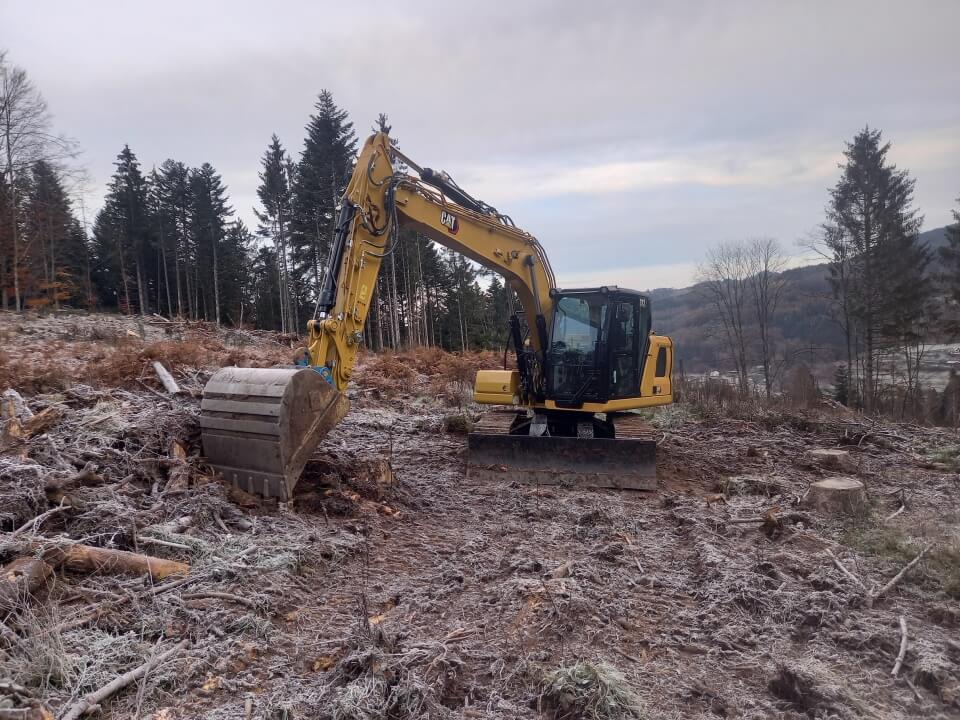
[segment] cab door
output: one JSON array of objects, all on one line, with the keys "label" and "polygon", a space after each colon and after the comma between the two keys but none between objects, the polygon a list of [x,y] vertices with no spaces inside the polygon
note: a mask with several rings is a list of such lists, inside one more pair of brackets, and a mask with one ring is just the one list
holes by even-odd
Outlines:
[{"label": "cab door", "polygon": [[640,334],[640,311],[638,298],[623,298],[612,300],[608,338],[610,357],[609,368],[610,396],[612,400],[640,396],[640,373],[639,354]]}]

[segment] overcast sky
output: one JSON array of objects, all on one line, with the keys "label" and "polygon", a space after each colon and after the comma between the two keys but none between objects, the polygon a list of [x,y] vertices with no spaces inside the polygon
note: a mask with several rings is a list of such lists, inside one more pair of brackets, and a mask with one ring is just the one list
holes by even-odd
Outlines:
[{"label": "overcast sky", "polygon": [[843,143],[869,123],[894,143],[890,158],[917,178],[917,202],[929,228],[947,224],[960,192],[960,0],[841,2],[598,2],[336,2],[61,2],[0,0],[0,44],[11,62],[25,68],[47,99],[58,129],[79,141],[92,181],[87,203],[98,208],[117,153],[128,142],[147,171],[170,156],[196,166],[208,160],[221,172],[238,215],[252,226],[260,158],[273,132],[297,158],[317,92],[326,87],[350,114],[361,137],[367,134],[378,112],[387,112],[403,150],[421,164],[446,170],[473,194],[495,205],[542,240],[562,284],[614,283],[641,288],[688,284],[706,248],[715,242],[767,235],[777,238],[791,251],[821,223],[828,188],[836,182]]}]

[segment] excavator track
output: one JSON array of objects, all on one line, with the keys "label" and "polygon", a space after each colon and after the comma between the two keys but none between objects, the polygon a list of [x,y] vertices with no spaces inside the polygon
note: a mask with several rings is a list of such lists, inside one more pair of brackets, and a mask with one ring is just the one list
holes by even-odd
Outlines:
[{"label": "excavator track", "polygon": [[320,440],[345,416],[349,408],[349,400],[313,369],[296,367],[260,369],[252,368],[225,367],[216,372],[204,388],[200,420],[204,452],[209,464],[235,486],[254,494],[288,501],[303,469]]},{"label": "excavator track", "polygon": [[626,415],[614,419],[615,438],[543,437],[509,434],[517,413],[513,411],[494,411],[484,414],[468,437],[467,478],[485,481],[514,481],[535,484],[582,487],[653,490],[657,488],[656,467],[656,443],[652,430],[639,415]]}]

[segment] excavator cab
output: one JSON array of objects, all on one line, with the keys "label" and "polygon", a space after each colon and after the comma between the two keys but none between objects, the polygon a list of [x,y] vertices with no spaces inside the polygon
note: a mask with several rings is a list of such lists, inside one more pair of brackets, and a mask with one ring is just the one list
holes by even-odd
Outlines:
[{"label": "excavator cab", "polygon": [[641,360],[646,349],[650,325],[649,305],[646,297],[634,291],[605,287],[580,290],[556,291],[552,330],[546,359],[547,377],[546,396],[562,408],[579,408],[585,403],[605,403],[611,399],[621,399],[639,396]]}]

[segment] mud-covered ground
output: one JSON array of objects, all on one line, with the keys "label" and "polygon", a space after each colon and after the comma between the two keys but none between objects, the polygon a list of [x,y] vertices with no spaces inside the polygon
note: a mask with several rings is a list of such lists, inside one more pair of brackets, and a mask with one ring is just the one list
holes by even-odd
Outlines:
[{"label": "mud-covered ground", "polygon": [[[103,381],[93,372],[48,388],[36,380],[20,390],[34,414],[56,407],[57,423],[0,455],[0,562],[71,540],[189,562],[186,582],[60,569],[37,591],[2,611],[0,690],[12,706],[60,716],[79,698],[183,642],[178,651],[102,704],[101,717],[190,718],[891,717],[960,717],[960,485],[957,432],[871,422],[830,410],[803,414],[763,411],[743,420],[684,405],[656,414],[660,489],[647,493],[474,482],[465,476],[465,435],[444,431],[479,410],[464,401],[458,361],[410,356],[365,359],[348,418],[325,440],[288,505],[265,504],[222,486],[203,464],[196,428],[197,395],[228,337],[207,327],[155,328],[128,337],[124,320],[112,319],[126,338],[120,344],[135,369]],[[843,448],[851,455],[846,473],[865,482],[870,505],[861,517],[833,516],[801,502],[809,483],[829,474],[804,456],[810,448]],[[84,341],[22,332],[50,320],[4,320],[6,377],[16,383],[18,351],[37,363],[45,343],[56,342],[61,353]],[[157,349],[149,332],[206,348],[202,357],[166,356],[186,394],[169,399],[148,370]],[[71,491],[70,505],[13,538],[13,531],[53,507],[48,479],[69,477],[91,461],[105,482]],[[563,668],[595,669],[604,701],[584,708],[576,687],[561,684]],[[267,363],[285,352],[274,339],[244,335],[240,362]],[[188,448],[188,488],[171,489],[170,439]],[[879,591],[926,547],[925,555],[889,590]],[[896,678],[891,674],[901,648],[901,617],[907,627],[907,646]],[[95,363],[112,367],[114,347]]]}]

